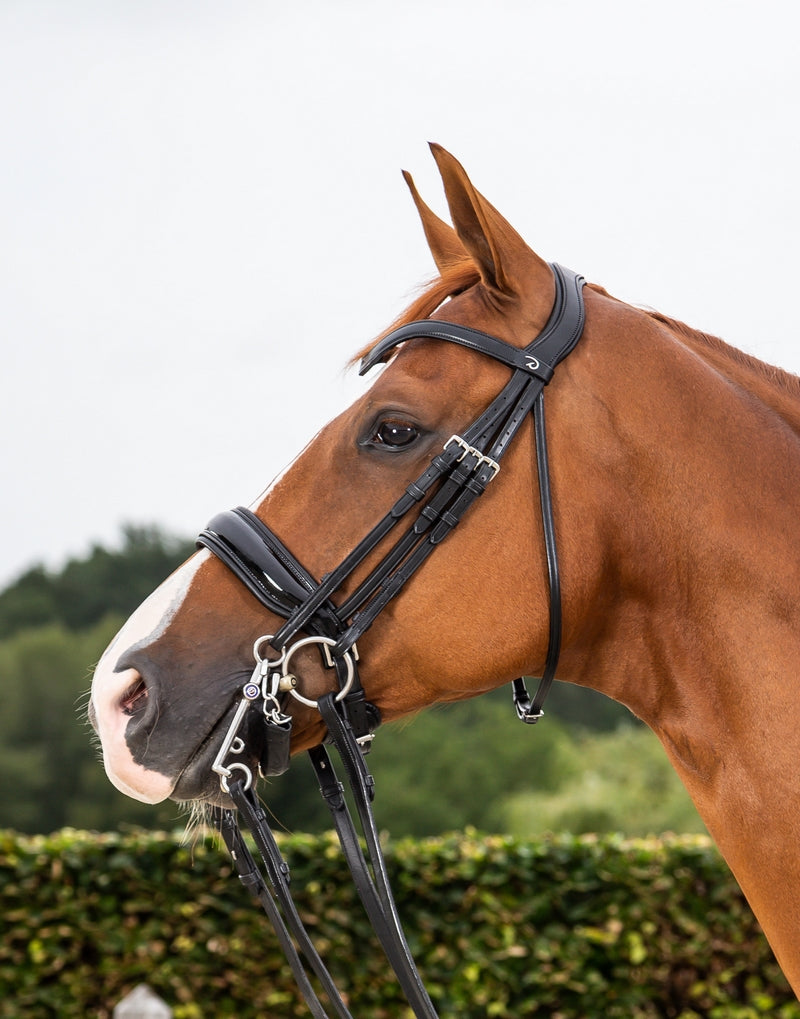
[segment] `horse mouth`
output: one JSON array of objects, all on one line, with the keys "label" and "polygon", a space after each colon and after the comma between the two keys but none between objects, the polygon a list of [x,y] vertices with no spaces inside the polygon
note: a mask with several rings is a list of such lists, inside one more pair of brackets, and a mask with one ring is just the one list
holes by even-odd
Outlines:
[{"label": "horse mouth", "polygon": [[[170,798],[177,801],[195,801],[220,806],[230,806],[232,801],[221,785],[220,776],[211,769],[236,709],[236,704],[230,710],[225,712],[194,751],[177,779]],[[263,720],[258,717],[258,712],[252,711],[245,720],[239,734],[243,739],[245,749],[237,755],[229,754],[223,763],[227,767],[237,764],[236,777],[242,777],[241,768],[246,768],[252,776],[253,782],[257,779],[263,740]]]}]

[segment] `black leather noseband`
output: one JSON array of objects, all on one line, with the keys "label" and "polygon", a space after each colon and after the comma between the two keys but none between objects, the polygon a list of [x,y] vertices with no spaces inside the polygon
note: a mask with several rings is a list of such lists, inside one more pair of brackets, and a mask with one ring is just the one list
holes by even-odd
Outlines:
[{"label": "black leather noseband", "polygon": [[[538,337],[522,350],[470,327],[434,320],[414,322],[388,333],[362,361],[361,374],[388,358],[399,344],[413,339],[430,338],[461,345],[507,365],[513,373],[501,392],[463,433],[452,436],[419,477],[411,483],[387,513],[331,573],[318,582],[266,524],[245,508],[218,513],[198,538],[198,545],[213,552],[267,609],[285,621],[275,634],[264,638],[283,659],[300,640],[318,639],[338,677],[339,694],[328,694],[315,702],[345,766],[370,857],[366,864],[325,747],[309,751],[362,901],[416,1016],[435,1019],[436,1014],[414,966],[396,912],[371,811],[373,788],[363,757],[380,719],[378,709],[366,699],[356,664],[356,642],[450,532],[497,474],[508,446],[529,414],[533,415],[549,592],[549,636],[546,663],[533,701],[520,678],[513,682],[513,698],[519,718],[534,723],[542,716],[542,704],[554,678],[561,645],[561,597],[545,430],[543,391],[558,364],[575,348],[584,328],[583,278],[553,263],[555,301],[549,320]],[[248,788],[223,766],[223,783],[255,837],[272,886],[287,920],[285,924],[240,835],[232,811],[221,811],[221,830],[237,864],[242,881],[256,893],[275,926],[313,1015],[326,1016],[305,975],[288,931],[314,970],[337,1015],[350,1017],[294,910],[283,863],[263,813]],[[279,685],[276,664],[274,685],[247,684],[235,719],[241,718],[250,701],[263,696],[266,731],[277,738],[274,760],[261,760],[265,773],[276,774],[288,765],[288,732],[292,720],[281,712],[292,689]],[[402,531],[391,548],[346,597],[335,603],[334,598],[367,558],[398,527]],[[233,745],[237,729],[236,719],[217,760]],[[273,663],[263,663],[255,653],[267,676]]]}]

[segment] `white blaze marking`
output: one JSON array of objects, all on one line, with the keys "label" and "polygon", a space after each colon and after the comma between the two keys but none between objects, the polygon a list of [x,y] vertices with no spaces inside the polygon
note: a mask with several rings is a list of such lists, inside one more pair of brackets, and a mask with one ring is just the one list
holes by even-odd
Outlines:
[{"label": "white blaze marking", "polygon": [[121,657],[134,645],[146,640],[153,641],[163,634],[184,601],[199,568],[211,555],[204,551],[195,555],[154,591],[130,617],[105,651],[95,671],[92,684],[91,699],[95,711],[97,730],[103,751],[104,766],[108,777],[115,787],[132,798],[149,803],[161,802],[170,795],[179,775],[168,776],[140,765],[133,760],[125,740],[125,731],[130,718],[122,711],[121,702],[137,675],[134,669],[114,672]]}]

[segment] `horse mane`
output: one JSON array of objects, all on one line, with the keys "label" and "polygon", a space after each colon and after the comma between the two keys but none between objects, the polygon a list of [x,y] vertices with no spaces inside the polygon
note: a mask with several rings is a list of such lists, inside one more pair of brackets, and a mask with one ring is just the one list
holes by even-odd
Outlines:
[{"label": "horse mane", "polygon": [[468,289],[479,282],[480,278],[479,270],[471,258],[465,257],[446,266],[442,274],[429,281],[414,300],[392,323],[368,344],[354,355],[350,362],[351,366],[356,364],[372,350],[382,338],[395,329],[412,322],[427,318],[446,300]]},{"label": "horse mane", "polygon": [[680,321],[653,310],[647,310],[646,314],[653,320],[665,326],[692,346],[704,348],[709,358],[716,366],[724,364],[725,361],[744,368],[768,384],[777,386],[793,397],[800,398],[800,377],[756,358],[727,343],[718,337],[693,328]]},{"label": "horse mane", "polygon": [[[764,362],[728,344],[720,338],[693,328],[683,322],[651,309],[639,309],[650,318],[664,326],[693,347],[704,349],[712,362],[721,367],[727,362],[742,367],[769,385],[778,387],[793,398],[800,399],[800,377]],[[369,353],[382,338],[395,329],[412,322],[427,318],[447,299],[453,297],[479,282],[479,271],[472,258],[466,257],[447,265],[442,273],[426,283],[411,304],[383,331],[354,355],[350,362],[351,366],[356,364]],[[617,300],[602,287],[594,284],[587,284],[591,289],[613,300]]]}]

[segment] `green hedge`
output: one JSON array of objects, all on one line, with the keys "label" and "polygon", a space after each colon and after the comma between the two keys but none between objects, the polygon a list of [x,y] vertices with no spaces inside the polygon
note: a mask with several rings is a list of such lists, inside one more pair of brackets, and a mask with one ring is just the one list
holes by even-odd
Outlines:
[{"label": "green hedge", "polygon": [[[558,1019],[668,1017],[722,1019],[799,1019],[800,1011],[735,883],[710,842],[702,836],[643,840],[561,836],[524,840],[467,833],[427,841],[390,843],[386,853],[407,935],[428,989],[443,1017],[548,1017]],[[266,921],[233,874],[223,850],[211,841],[183,846],[177,837],[150,834],[100,835],[64,831],[45,838],[0,833],[0,1017],[110,1017],[114,1004],[136,984],[145,981],[174,1008],[176,1019],[307,1016]],[[332,836],[294,836],[284,840],[299,908],[356,1017],[403,1019],[409,1015],[370,932]]]}]

